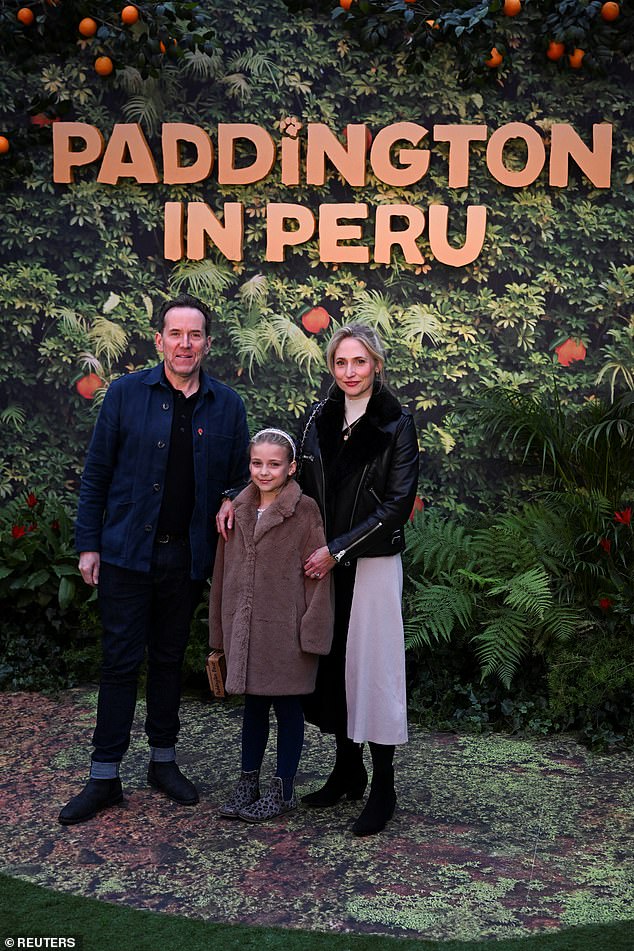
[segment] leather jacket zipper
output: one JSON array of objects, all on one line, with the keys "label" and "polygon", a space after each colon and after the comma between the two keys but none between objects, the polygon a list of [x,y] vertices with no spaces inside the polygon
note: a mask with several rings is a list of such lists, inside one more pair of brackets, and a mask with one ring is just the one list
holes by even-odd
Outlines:
[{"label": "leather jacket zipper", "polygon": [[338,563],[349,553],[351,549],[363,542],[375,532],[383,526],[383,522],[379,522],[358,539],[351,543],[348,549],[344,549],[333,556]]},{"label": "leather jacket zipper", "polygon": [[360,492],[365,478],[369,468],[369,465],[366,465],[362,473],[355,496],[354,503],[352,508],[350,520],[349,529],[352,530],[354,517],[356,510]]}]

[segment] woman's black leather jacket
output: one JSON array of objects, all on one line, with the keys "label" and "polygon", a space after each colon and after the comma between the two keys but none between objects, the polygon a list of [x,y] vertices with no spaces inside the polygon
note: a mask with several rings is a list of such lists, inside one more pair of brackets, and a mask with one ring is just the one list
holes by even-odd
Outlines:
[{"label": "woman's black leather jacket", "polygon": [[347,442],[341,439],[345,403],[343,393],[337,389],[309,417],[310,422],[302,438],[299,463],[299,478],[303,491],[317,501],[324,519],[328,548],[337,561],[396,554],[404,549],[404,525],[411,513],[418,484],[419,450],[413,417],[384,386],[376,384],[365,414],[353,427]]}]

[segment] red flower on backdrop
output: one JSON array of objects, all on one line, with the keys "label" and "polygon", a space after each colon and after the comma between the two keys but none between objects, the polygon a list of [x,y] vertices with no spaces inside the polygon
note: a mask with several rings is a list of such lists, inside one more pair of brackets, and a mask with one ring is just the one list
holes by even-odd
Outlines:
[{"label": "red flower on backdrop", "polygon": [[604,597],[599,600],[599,606],[602,611],[607,611],[613,606],[613,602],[610,598]]},{"label": "red flower on backdrop", "polygon": [[610,553],[611,549],[611,541],[605,538],[603,538],[598,541],[600,546],[606,553]]},{"label": "red flower on backdrop", "polygon": [[29,523],[28,530],[30,532],[37,530],[37,523],[35,522],[30,524]]},{"label": "red flower on backdrop", "polygon": [[35,126],[44,127],[52,125],[55,122],[59,122],[60,120],[58,116],[53,118],[48,116],[44,113],[39,113],[34,115],[30,119],[30,123]]},{"label": "red flower on backdrop", "polygon": [[26,501],[29,508],[34,508],[38,504],[38,500],[34,493],[30,492],[27,497]]},{"label": "red flower on backdrop", "polygon": [[60,525],[59,521],[56,519],[52,521],[50,526],[52,530],[55,534],[59,534],[60,532]]},{"label": "red flower on backdrop", "polygon": [[24,536],[26,531],[25,527],[22,525],[13,525],[11,531],[12,536],[14,539],[18,539]]},{"label": "red flower on backdrop", "polygon": [[562,366],[567,366],[576,361],[584,360],[587,353],[586,347],[580,341],[570,338],[563,343],[554,348],[559,362]]},{"label": "red flower on backdrop", "polygon": [[621,511],[615,511],[614,516],[614,522],[629,525],[631,524],[632,511],[632,507],[628,507]]},{"label": "red flower on backdrop", "polygon": [[414,502],[412,510],[409,517],[409,521],[413,521],[416,512],[424,510],[424,501],[419,497],[421,496],[416,496]]}]

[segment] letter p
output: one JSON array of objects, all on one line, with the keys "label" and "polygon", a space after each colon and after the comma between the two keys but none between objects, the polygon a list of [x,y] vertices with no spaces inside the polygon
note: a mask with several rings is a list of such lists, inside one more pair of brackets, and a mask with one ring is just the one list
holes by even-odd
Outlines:
[{"label": "letter p", "polygon": [[[92,163],[100,157],[104,149],[104,140],[100,131],[94,126],[80,122],[57,122],[52,124],[53,138],[53,180],[57,183],[72,183],[74,179],[73,168]],[[73,139],[81,139],[85,144],[85,148],[75,151],[71,148]]]}]

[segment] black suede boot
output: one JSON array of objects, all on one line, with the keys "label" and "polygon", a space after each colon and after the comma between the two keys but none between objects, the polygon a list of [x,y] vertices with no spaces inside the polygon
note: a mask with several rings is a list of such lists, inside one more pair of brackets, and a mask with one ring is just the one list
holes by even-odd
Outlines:
[{"label": "black suede boot", "polygon": [[350,800],[357,800],[361,799],[366,789],[368,778],[363,762],[363,753],[362,746],[344,737],[337,736],[336,759],[334,768],[323,787],[315,792],[304,795],[301,800],[305,805],[316,808],[323,808],[332,807],[344,797]]},{"label": "black suede boot", "polygon": [[99,812],[122,802],[123,796],[121,782],[118,777],[107,779],[90,779],[82,791],[68,802],[61,811],[57,820],[64,825],[73,825],[91,819]]},{"label": "black suede boot", "polygon": [[148,768],[147,780],[149,785],[159,790],[170,799],[182,805],[193,805],[199,803],[199,796],[194,784],[183,775],[174,761],[163,762],[151,761]]},{"label": "black suede boot", "polygon": [[394,786],[394,773],[393,764],[394,746],[369,743],[373,762],[373,771],[370,794],[363,810],[352,827],[352,832],[358,836],[366,836],[381,832],[393,815],[397,801]]}]

